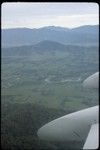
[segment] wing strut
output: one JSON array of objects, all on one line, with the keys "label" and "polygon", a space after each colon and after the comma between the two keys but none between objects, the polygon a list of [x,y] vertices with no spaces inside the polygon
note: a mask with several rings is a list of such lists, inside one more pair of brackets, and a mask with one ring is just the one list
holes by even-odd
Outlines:
[{"label": "wing strut", "polygon": [[83,149],[97,149],[99,146],[99,134],[98,136],[99,132],[99,128],[98,124],[99,123],[95,124],[92,125],[88,135],[85,143],[83,147]]}]

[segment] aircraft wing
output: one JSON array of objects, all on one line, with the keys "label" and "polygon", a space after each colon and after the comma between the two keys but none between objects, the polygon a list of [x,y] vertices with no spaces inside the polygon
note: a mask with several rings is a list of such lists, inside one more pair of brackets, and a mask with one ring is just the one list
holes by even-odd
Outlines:
[{"label": "aircraft wing", "polygon": [[97,124],[93,124],[91,127],[88,135],[85,143],[83,147],[83,149],[97,149],[99,146],[99,134],[98,136],[99,131],[97,130],[99,130],[98,123]]},{"label": "aircraft wing", "polygon": [[98,89],[99,87],[99,72],[96,72],[96,73],[90,76],[85,80],[84,79],[83,86],[89,88],[94,88]]},{"label": "aircraft wing", "polygon": [[98,140],[99,142],[98,133],[98,106],[93,106],[95,107],[92,107],[75,112],[64,116],[54,120],[46,124],[39,129],[37,135],[38,133],[38,137],[42,140],[51,141],[61,141],[59,142],[68,141],[80,141],[85,140],[85,144],[83,145],[83,149],[97,149],[98,147]]}]

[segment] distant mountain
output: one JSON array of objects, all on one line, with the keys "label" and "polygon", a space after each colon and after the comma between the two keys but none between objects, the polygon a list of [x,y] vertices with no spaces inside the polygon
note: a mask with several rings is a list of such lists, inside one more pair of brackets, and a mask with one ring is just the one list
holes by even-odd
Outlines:
[{"label": "distant mountain", "polygon": [[42,41],[37,44],[33,45],[25,46],[27,45],[23,46],[13,47],[7,48],[3,48],[2,52],[2,56],[27,56],[31,55],[30,56],[33,54],[34,56],[34,52],[37,53],[46,52],[44,51],[48,52],[47,51],[51,52],[52,51],[57,51],[55,50],[59,51],[59,50],[61,51],[66,50],[66,45],[61,44],[57,42],[51,41],[49,41],[45,40],[47,41]]},{"label": "distant mountain", "polygon": [[75,45],[67,45],[60,43],[52,41],[44,40],[46,41],[42,41],[37,44],[33,45],[29,45],[28,47],[28,45],[16,47],[2,48],[2,55],[3,57],[8,56],[34,56],[34,54],[37,54],[35,53],[42,55],[40,54],[44,54],[46,52],[50,53],[59,52],[57,51],[62,52],[66,52],[72,55],[78,55],[83,57],[84,53],[88,51],[90,52],[91,50],[91,52],[94,51],[95,48],[96,52],[98,51],[98,46],[88,46],[90,47]]},{"label": "distant mountain", "polygon": [[98,34],[99,30],[99,26],[97,25],[85,25],[87,26],[83,26],[72,29],[72,31],[79,32],[89,33]]},{"label": "distant mountain", "polygon": [[44,30],[42,29],[47,30],[48,29],[49,30],[62,31],[67,31],[71,29],[63,27],[57,26],[44,26],[46,27],[39,28],[40,31],[40,29]]},{"label": "distant mountain", "polygon": [[84,26],[72,29],[65,28],[52,26],[45,27],[37,29],[20,28],[10,29],[2,29],[1,34],[2,44],[1,42],[3,48],[4,47],[19,46],[26,45],[30,45],[37,44],[39,42],[46,40],[52,41],[59,42],[63,44],[84,45],[93,45],[98,44],[98,43],[99,25],[93,25],[95,26],[86,25],[88,26]]},{"label": "distant mountain", "polygon": [[33,46],[35,51],[58,51],[61,50],[59,51],[63,50],[62,51],[66,50],[66,45],[65,45],[61,43],[47,40],[43,40],[45,41],[42,41],[38,43]]}]

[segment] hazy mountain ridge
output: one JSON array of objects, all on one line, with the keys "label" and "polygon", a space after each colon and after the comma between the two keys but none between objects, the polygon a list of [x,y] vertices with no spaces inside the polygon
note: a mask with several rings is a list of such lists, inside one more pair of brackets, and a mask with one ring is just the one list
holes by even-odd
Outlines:
[{"label": "hazy mountain ridge", "polygon": [[94,45],[98,43],[99,26],[97,25],[92,26],[88,25],[84,26],[83,26],[72,29],[65,28],[52,26],[44,27],[37,29],[22,28],[8,29],[2,29],[1,35],[2,43],[2,47],[15,46],[30,45],[37,44],[39,42],[46,40],[48,40],[62,43],[63,44],[74,44],[78,45],[83,44],[90,44]]},{"label": "hazy mountain ridge", "polygon": [[92,51],[94,49],[98,50],[98,47],[96,46],[88,46],[90,47],[75,45],[67,45],[57,42],[45,40],[43,41],[42,41],[36,44],[27,46],[10,47],[8,48],[1,48],[3,49],[2,51],[2,55],[3,57],[8,56],[30,56],[35,54],[33,53],[40,53],[42,54],[46,52],[52,53],[50,52],[66,52],[74,54],[78,54],[79,52],[80,56],[82,54],[83,56],[84,51],[88,51],[86,50]]}]

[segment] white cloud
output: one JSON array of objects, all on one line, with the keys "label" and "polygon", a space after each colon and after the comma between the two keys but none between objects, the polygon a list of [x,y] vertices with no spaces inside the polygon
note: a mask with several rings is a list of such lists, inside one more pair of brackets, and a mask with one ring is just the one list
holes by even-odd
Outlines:
[{"label": "white cloud", "polygon": [[78,26],[90,24],[90,25],[99,24],[99,22],[98,15],[99,17],[98,9],[98,5],[95,3],[83,3],[85,4],[77,3],[60,3],[60,6],[59,3],[18,3],[12,3],[12,6],[11,3],[4,3],[2,6],[2,27],[5,28],[23,27],[36,28],[44,26],[54,25],[57,26],[69,27],[72,28]]}]

